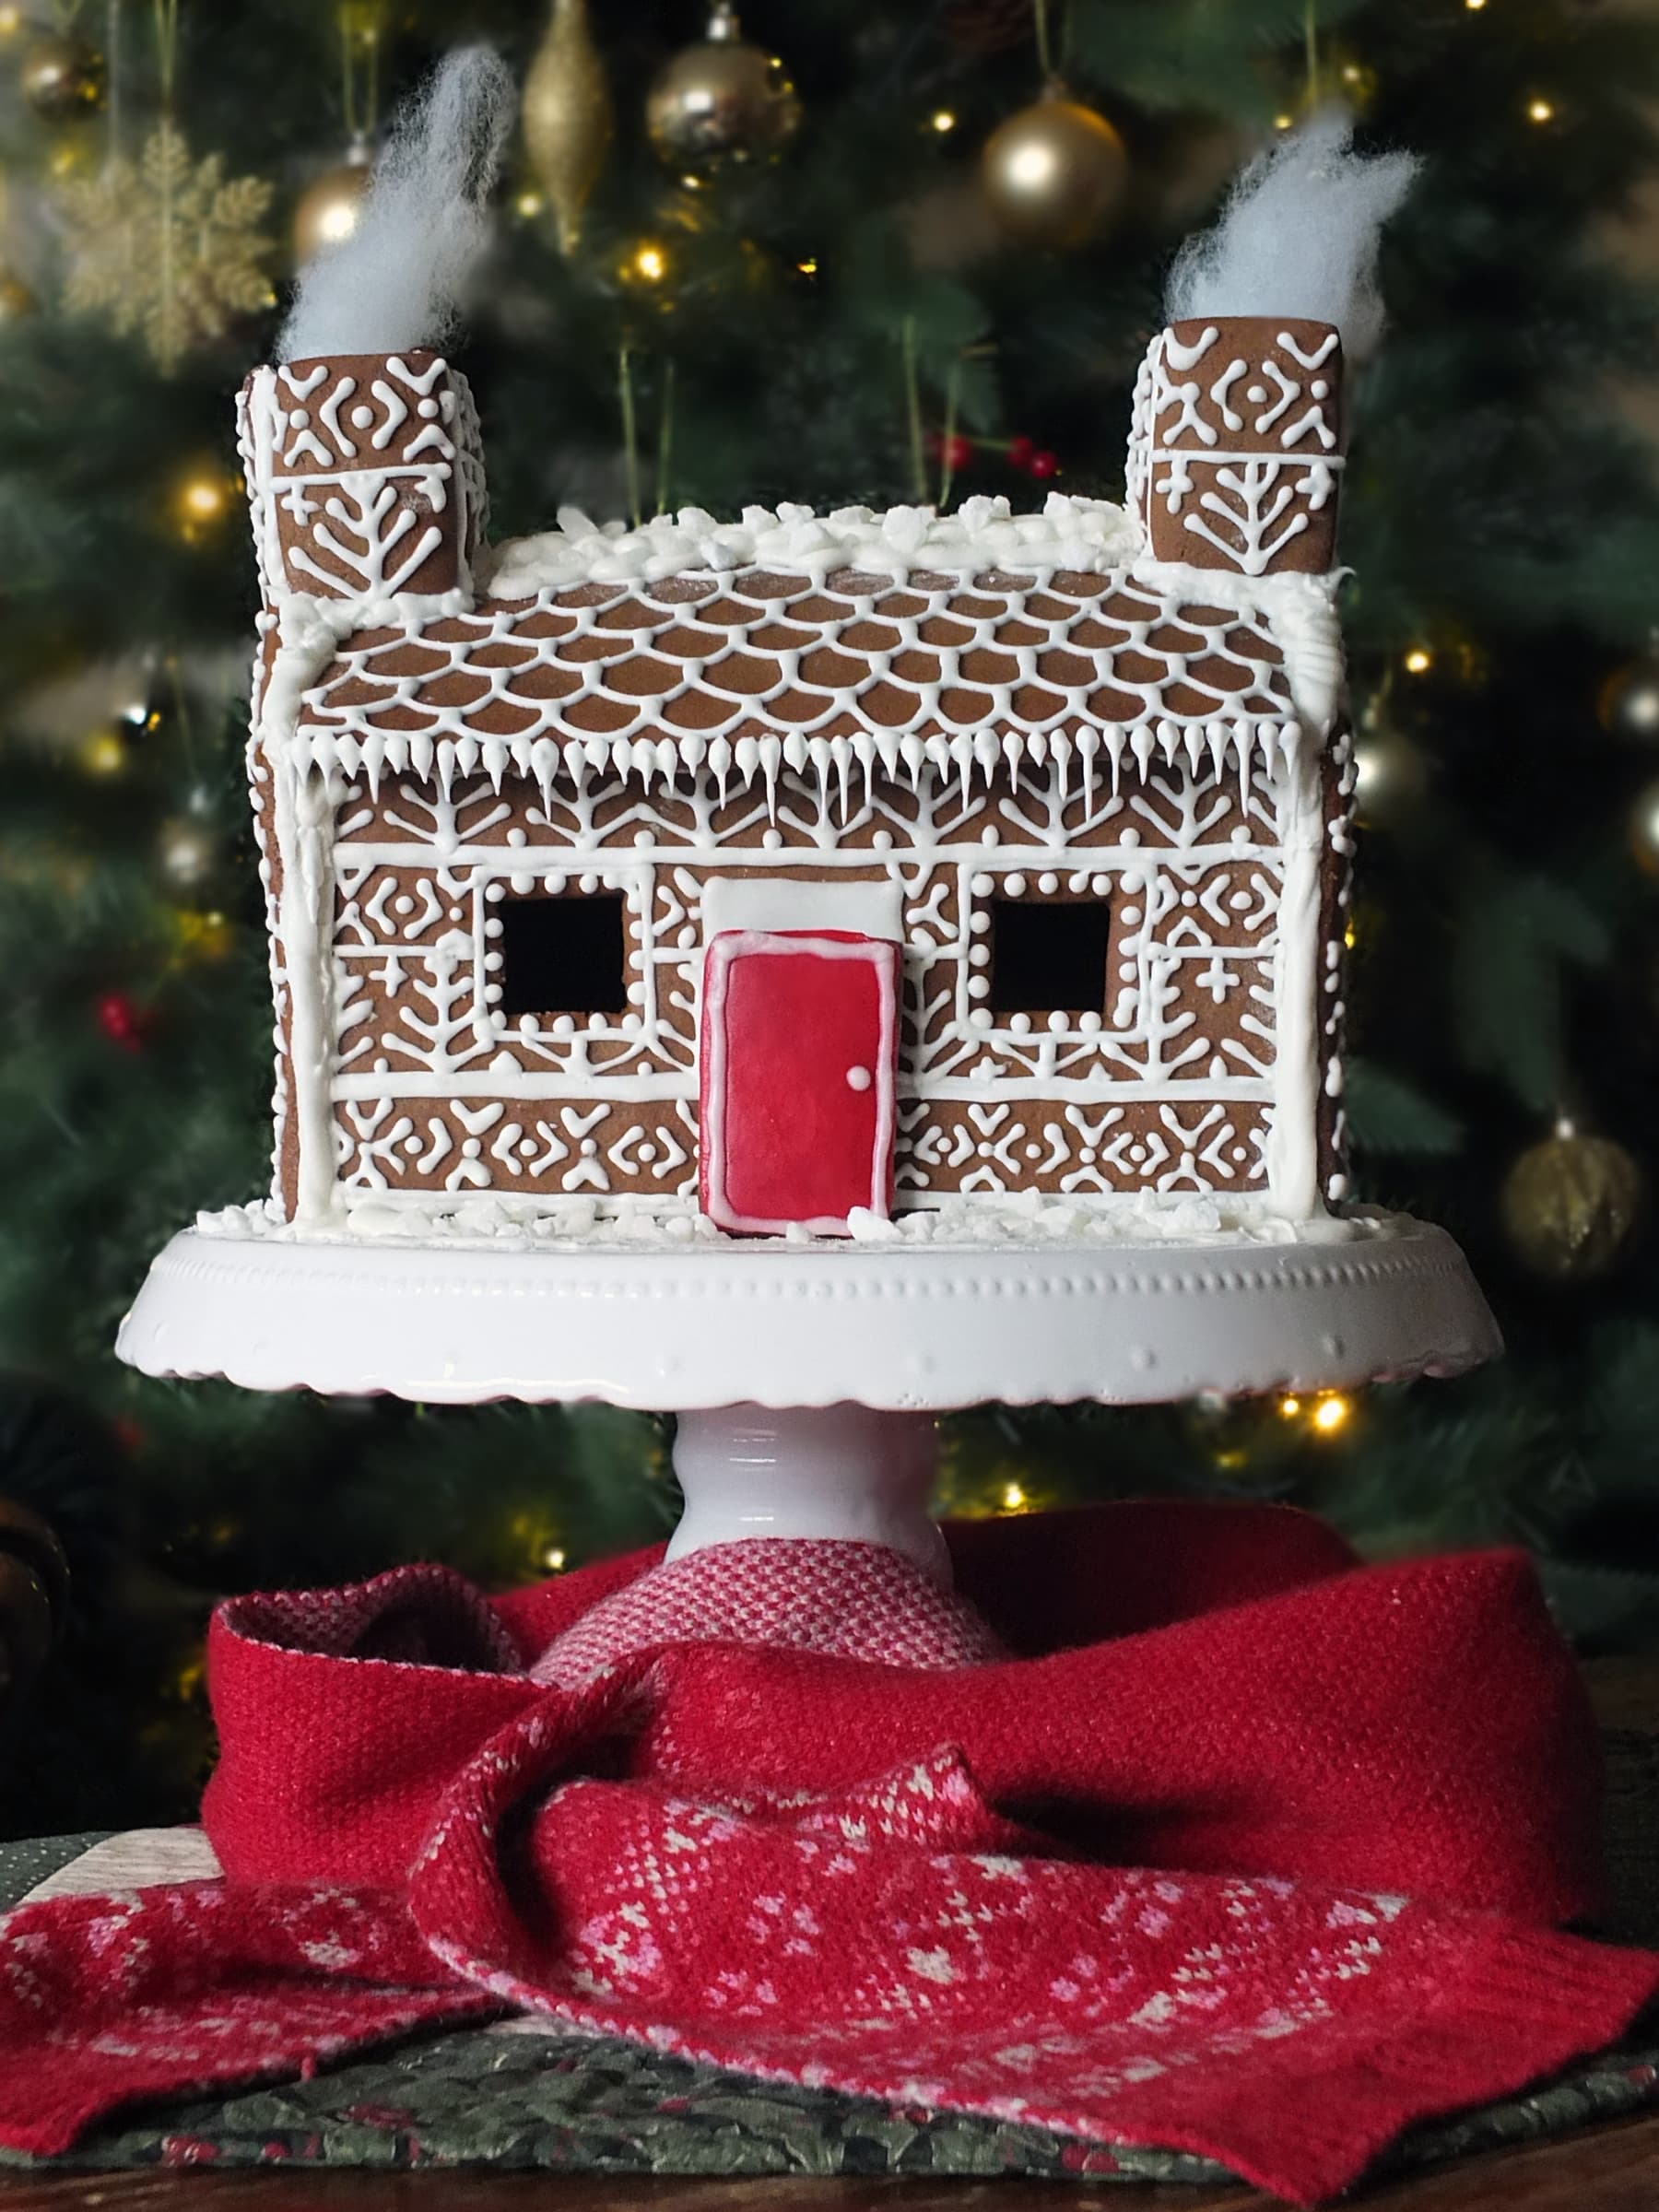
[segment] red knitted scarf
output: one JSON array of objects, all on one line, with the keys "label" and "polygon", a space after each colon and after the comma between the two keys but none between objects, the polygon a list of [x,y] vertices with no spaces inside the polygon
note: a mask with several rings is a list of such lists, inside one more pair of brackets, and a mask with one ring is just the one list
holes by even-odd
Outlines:
[{"label": "red knitted scarf", "polygon": [[[412,2028],[515,2006],[759,2076],[1036,2123],[1092,2139],[1196,2149],[1297,2202],[1338,2191],[1409,2120],[1503,2094],[1614,2037],[1659,1987],[1659,1959],[1547,1932],[1594,1905],[1595,1739],[1579,1684],[1523,1558],[1500,1552],[1361,1570],[1327,1530],[1281,1510],[1152,1505],[961,1526],[949,1532],[960,1585],[1000,1640],[866,1546],[725,1546],[656,1577],[645,1554],[491,1603],[444,1570],[406,1569],[353,1590],[236,1600],[214,1622],[210,1669],[224,1752],[203,1813],[227,1880],[23,1906],[0,1924],[0,2144],[50,2153],[133,2099],[288,2074]],[[779,1606],[798,1575],[813,1609]]]}]

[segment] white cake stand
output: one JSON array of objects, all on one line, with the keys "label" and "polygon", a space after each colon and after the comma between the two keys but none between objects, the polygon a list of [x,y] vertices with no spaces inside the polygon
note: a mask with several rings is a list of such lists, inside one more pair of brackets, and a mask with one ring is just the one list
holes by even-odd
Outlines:
[{"label": "white cake stand", "polygon": [[1456,1243],[1436,1227],[1382,1215],[1279,1242],[1222,1232],[1204,1241],[1000,1243],[994,1246],[707,1242],[690,1248],[385,1242],[184,1231],[159,1254],[118,1336],[119,1356],[156,1377],[222,1376],[250,1388],[391,1394],[429,1403],[590,1401],[679,1415],[674,1462],[687,1506],[670,1552],[755,1535],[865,1538],[890,1544],[947,1580],[944,1546],[928,1514],[935,1415],[982,1403],[1137,1403],[1459,1373],[1501,1350],[1496,1325]]}]

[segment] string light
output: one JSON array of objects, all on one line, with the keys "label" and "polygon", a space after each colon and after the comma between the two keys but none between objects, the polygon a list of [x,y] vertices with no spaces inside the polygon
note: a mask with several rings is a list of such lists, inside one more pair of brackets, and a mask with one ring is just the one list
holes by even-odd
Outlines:
[{"label": "string light", "polygon": [[958,119],[955,113],[947,109],[943,108],[935,112],[931,118],[931,126],[935,132],[940,135],[947,134],[956,127]]},{"label": "string light", "polygon": [[1484,8],[1487,4],[1487,0],[1465,0],[1465,6],[1470,12],[1478,12]]},{"label": "string light", "polygon": [[218,910],[203,912],[184,908],[175,915],[174,924],[181,956],[185,959],[216,961],[226,957],[231,948],[234,939],[233,928],[227,916]]},{"label": "string light", "polygon": [[127,763],[125,750],[118,734],[106,729],[93,733],[79,749],[78,758],[83,770],[88,774],[101,777],[118,774]]},{"label": "string light", "polygon": [[1414,675],[1422,675],[1432,667],[1432,654],[1425,648],[1418,645],[1406,653],[1403,664],[1407,672]]},{"label": "string light", "polygon": [[1023,1510],[1028,1502],[1028,1494],[1019,1483],[1011,1481],[1004,1486],[1001,1497],[1002,1508],[1008,1512],[1018,1512]]},{"label": "string light", "polygon": [[662,282],[668,272],[668,258],[662,246],[654,241],[647,241],[638,245],[629,256],[624,272],[639,281],[653,284]]},{"label": "string light", "polygon": [[1535,98],[1527,104],[1526,113],[1530,121],[1536,124],[1544,124],[1552,121],[1557,113],[1553,104],[1546,99]]},{"label": "string light", "polygon": [[1288,112],[1282,112],[1274,117],[1274,128],[1280,132],[1287,132],[1294,126],[1295,116]]},{"label": "string light", "polygon": [[808,276],[814,276],[818,272],[819,264],[817,256],[809,256],[799,261],[796,265],[799,273]]},{"label": "string light", "polygon": [[1352,1401],[1338,1392],[1323,1392],[1311,1398],[1289,1393],[1278,1399],[1277,1410],[1281,1418],[1288,1422],[1296,1422],[1324,1436],[1333,1436],[1345,1427],[1352,1416]]},{"label": "string light", "polygon": [[550,1545],[542,1548],[537,1555],[538,1564],[547,1571],[557,1573],[564,1569],[567,1557],[566,1551],[561,1547]]},{"label": "string light", "polygon": [[186,478],[181,485],[175,498],[175,512],[182,535],[187,541],[193,540],[222,521],[227,511],[230,485],[221,477],[202,474]]},{"label": "string light", "polygon": [[516,212],[521,218],[530,220],[540,215],[545,206],[545,199],[539,192],[533,190],[524,190],[519,194],[514,204]]}]

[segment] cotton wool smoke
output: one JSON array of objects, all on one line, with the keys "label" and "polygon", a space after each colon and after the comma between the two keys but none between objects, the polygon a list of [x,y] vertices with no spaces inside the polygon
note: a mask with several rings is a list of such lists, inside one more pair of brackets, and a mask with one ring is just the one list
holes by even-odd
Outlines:
[{"label": "cotton wool smoke", "polygon": [[353,236],[316,255],[301,272],[295,300],[279,338],[278,360],[404,351],[446,342],[459,320],[471,277],[490,241],[490,223],[486,205],[516,114],[517,90],[512,73],[492,50],[473,46],[451,53],[395,125],[378,160]]},{"label": "cotton wool smoke", "polygon": [[1381,230],[1402,204],[1421,165],[1418,157],[1401,152],[1367,158],[1352,152],[1353,118],[1341,106],[1330,106],[1273,146],[1241,174],[1214,229],[1190,238],[1172,266],[1165,308],[1170,321],[1265,315],[1327,323],[1339,329],[1348,367],[1358,366],[1375,349],[1385,319],[1376,276]]}]

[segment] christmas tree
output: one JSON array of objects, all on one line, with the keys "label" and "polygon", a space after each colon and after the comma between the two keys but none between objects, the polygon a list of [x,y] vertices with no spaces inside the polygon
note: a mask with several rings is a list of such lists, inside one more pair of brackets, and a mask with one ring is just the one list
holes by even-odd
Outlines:
[{"label": "christmas tree", "polygon": [[675,1513],[665,1424],[601,1409],[440,1409],[146,1382],[112,1359],[114,1327],[154,1249],[199,1206],[253,1194],[268,1174],[270,1002],[242,762],[254,582],[233,446],[229,394],[268,347],[295,259],[349,229],[385,109],[461,37],[498,44],[525,87],[492,262],[463,359],[484,408],[498,535],[541,526],[560,503],[635,518],[681,504],[955,502],[973,493],[1119,495],[1129,389],[1173,251],[1248,154],[1333,96],[1356,112],[1360,145],[1427,157],[1383,254],[1391,333],[1360,384],[1343,526],[1366,841],[1354,918],[1348,1095],[1359,1193],[1445,1221],[1467,1249],[1510,1340],[1502,1365],[1460,1382],[1141,1412],[982,1410],[951,1422],[942,1504],[954,1512],[1016,1512],[1146,1489],[1286,1499],[1329,1513],[1371,1555],[1502,1539],[1532,1548],[1566,1622],[1590,1643],[1630,1643],[1659,1629],[1659,1306],[1639,1219],[1659,1025],[1656,604],[1659,510],[1649,457],[1612,393],[1651,364],[1654,306],[1606,250],[1606,232],[1652,162],[1659,29],[1564,0],[941,0],[904,9],[826,0],[706,18],[662,1],[590,17],[577,0],[128,4],[0,15],[6,199],[0,234],[0,649],[8,670],[0,874],[3,967],[0,1492],[48,1519],[76,1569],[68,1635],[14,1759],[10,1822],[34,1830],[181,1815],[208,1756],[199,1654],[207,1608],[225,1591],[344,1580],[408,1558],[441,1558],[496,1587],[660,1535]]}]

